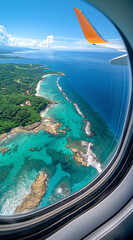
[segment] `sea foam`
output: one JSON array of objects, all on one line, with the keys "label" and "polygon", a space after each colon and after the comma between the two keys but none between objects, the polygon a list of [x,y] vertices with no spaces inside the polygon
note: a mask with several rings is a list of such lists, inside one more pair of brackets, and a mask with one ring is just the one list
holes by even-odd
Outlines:
[{"label": "sea foam", "polygon": [[84,119],[85,119],[85,116],[84,115],[79,108],[79,106],[75,103],[74,103],[70,100],[65,92],[64,92],[59,84],[59,81],[61,77],[60,76],[57,80],[56,84],[57,83],[58,90],[59,89],[65,98],[68,102],[72,103],[79,115]]},{"label": "sea foam", "polygon": [[1,197],[0,205],[2,205],[1,214],[4,215],[10,215],[14,214],[14,212],[17,206],[22,203],[23,199],[30,193],[32,182],[33,184],[33,181],[29,181],[28,176],[25,178],[21,178],[17,185],[16,185],[14,190],[13,188],[6,192],[2,198]]},{"label": "sea foam", "polygon": [[57,82],[57,86],[60,91],[68,102],[72,103],[72,102],[68,97],[66,93],[64,92],[59,84],[59,81],[61,77],[58,77],[57,80],[56,84]]},{"label": "sea foam", "polygon": [[91,136],[92,132],[91,134],[91,124],[88,120],[85,127],[85,133],[89,136]]},{"label": "sea foam", "polygon": [[82,157],[84,157],[87,161],[87,167],[92,166],[97,169],[97,170],[99,174],[102,170],[101,165],[97,158],[95,154],[92,150],[91,147],[94,145],[90,142],[82,141],[82,146],[85,146],[86,148],[86,153],[81,152]]},{"label": "sea foam", "polygon": [[74,106],[80,116],[85,119],[85,117],[79,108],[79,106],[75,103],[73,103]]}]

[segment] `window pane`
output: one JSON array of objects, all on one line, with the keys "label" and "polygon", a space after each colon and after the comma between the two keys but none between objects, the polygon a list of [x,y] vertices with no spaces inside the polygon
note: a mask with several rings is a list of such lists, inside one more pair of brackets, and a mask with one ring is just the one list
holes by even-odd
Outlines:
[{"label": "window pane", "polygon": [[[106,167],[115,153],[121,139],[129,104],[131,87],[130,78],[130,67],[128,56],[124,57],[126,65],[116,60],[110,60],[127,53],[123,40],[111,22],[99,11],[82,1],[68,1],[67,5],[60,0],[47,3],[43,1],[41,7],[35,4],[25,9],[26,0],[20,11],[20,3],[14,7],[10,0],[8,5],[13,9],[15,22],[8,22],[2,14],[3,21],[6,27],[0,25],[0,144],[0,215],[9,215],[24,212],[45,207],[58,201],[74,193],[84,187],[96,178]],[[73,9],[75,5],[79,6],[99,32],[108,42],[100,45],[93,45],[87,42],[83,35]],[[25,20],[22,15],[23,7],[25,11]],[[35,29],[35,23],[41,27]],[[2,8],[4,12],[5,7],[3,2]],[[47,9],[44,15],[43,10]],[[38,17],[35,17],[35,10]]]}]

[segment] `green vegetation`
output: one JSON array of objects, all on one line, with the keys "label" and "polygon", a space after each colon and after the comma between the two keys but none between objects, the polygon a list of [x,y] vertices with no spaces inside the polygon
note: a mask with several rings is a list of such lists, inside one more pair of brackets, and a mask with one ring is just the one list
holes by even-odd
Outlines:
[{"label": "green vegetation", "polygon": [[0,134],[8,131],[15,127],[20,126],[25,126],[37,122],[41,120],[39,113],[41,110],[45,109],[49,101],[41,97],[36,97],[35,95],[37,83],[41,80],[43,75],[54,72],[50,71],[44,71],[44,69],[41,65],[33,64],[20,64],[14,65],[16,64],[0,64],[0,121]]}]

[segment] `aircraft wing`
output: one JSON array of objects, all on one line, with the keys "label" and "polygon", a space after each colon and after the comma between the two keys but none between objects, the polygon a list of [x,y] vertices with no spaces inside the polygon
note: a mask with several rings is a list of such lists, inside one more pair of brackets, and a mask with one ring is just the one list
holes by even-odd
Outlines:
[{"label": "aircraft wing", "polygon": [[100,35],[89,22],[80,10],[76,8],[74,8],[75,12],[79,22],[84,35],[87,41],[93,44],[102,43],[106,43],[108,42],[104,40]]},{"label": "aircraft wing", "polygon": [[[110,44],[110,43],[102,38],[102,37],[94,27],[87,19],[83,14],[78,8],[74,8],[75,12],[77,17],[82,30],[85,37],[88,42],[95,45],[95,44],[100,45],[98,44],[102,45],[102,43],[109,43],[106,45]],[[127,65],[128,61],[128,55],[126,54],[123,55],[118,57],[110,60],[109,62],[110,64],[123,65]],[[104,47],[104,44],[103,45]]]},{"label": "aircraft wing", "polygon": [[128,63],[128,54],[123,54],[125,55],[122,55],[113,59],[112,58],[109,62],[110,64],[119,65],[127,65]]}]

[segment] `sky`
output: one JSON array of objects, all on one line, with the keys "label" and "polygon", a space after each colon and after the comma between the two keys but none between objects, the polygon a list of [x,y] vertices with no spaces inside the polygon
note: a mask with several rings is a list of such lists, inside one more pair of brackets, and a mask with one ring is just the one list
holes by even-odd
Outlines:
[{"label": "sky", "polygon": [[105,49],[105,47],[94,46],[88,43],[85,39],[76,16],[73,8],[79,8],[92,23],[102,36],[106,40],[110,42],[109,48],[123,49],[123,43],[119,34],[111,22],[98,10],[84,0],[18,0],[1,0],[0,9],[0,44],[3,44],[13,46],[36,48],[45,49],[45,48],[60,49],[74,49],[97,50],[102,48]]}]

